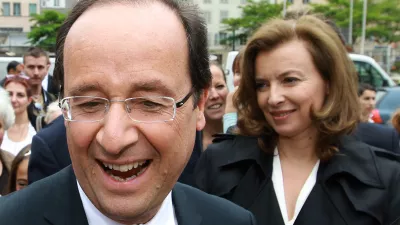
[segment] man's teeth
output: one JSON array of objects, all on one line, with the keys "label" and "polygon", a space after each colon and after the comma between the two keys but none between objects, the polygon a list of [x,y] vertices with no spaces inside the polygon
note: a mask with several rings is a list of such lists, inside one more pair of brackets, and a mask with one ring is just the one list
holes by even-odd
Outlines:
[{"label": "man's teeth", "polygon": [[145,161],[136,162],[128,164],[120,165],[115,164],[111,164],[103,163],[103,165],[107,168],[114,170],[116,170],[122,172],[126,172],[133,169],[134,167],[135,169],[138,168],[140,166],[141,166],[146,163],[146,159]]}]

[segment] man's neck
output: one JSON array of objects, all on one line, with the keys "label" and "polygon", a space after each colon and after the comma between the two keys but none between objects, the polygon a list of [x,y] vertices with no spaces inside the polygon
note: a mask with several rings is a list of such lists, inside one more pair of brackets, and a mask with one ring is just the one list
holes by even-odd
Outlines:
[{"label": "man's neck", "polygon": [[42,93],[42,86],[40,85],[33,85],[31,86],[32,88],[32,95],[37,96],[37,95],[41,95]]}]

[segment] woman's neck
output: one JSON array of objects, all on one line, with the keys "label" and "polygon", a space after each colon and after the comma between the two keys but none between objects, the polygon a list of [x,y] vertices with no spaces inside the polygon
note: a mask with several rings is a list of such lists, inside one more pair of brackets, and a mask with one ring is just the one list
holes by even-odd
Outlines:
[{"label": "woman's neck", "polygon": [[317,152],[316,154],[318,133],[316,129],[307,129],[300,134],[294,137],[284,137],[280,136],[278,140],[278,148],[281,161],[282,160],[286,160],[296,162],[298,163],[311,162],[315,163],[318,159]]},{"label": "woman's neck", "polygon": [[211,136],[218,133],[222,133],[223,131],[223,125],[222,120],[217,120],[213,121],[206,121],[206,125],[203,130],[203,135],[206,136]]},{"label": "woman's neck", "polygon": [[220,133],[224,132],[223,131],[223,126],[222,121],[208,121],[207,120],[206,125],[202,131],[202,136],[203,152],[208,146],[208,145],[212,143],[212,135]]},{"label": "woman's neck", "polygon": [[29,123],[28,115],[27,111],[25,111],[19,114],[16,114],[15,122],[14,125],[21,125]]}]

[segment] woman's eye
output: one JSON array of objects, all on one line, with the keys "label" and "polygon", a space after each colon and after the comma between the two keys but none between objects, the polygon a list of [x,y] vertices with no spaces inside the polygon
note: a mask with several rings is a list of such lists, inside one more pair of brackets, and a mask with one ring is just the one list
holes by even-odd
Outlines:
[{"label": "woman's eye", "polygon": [[257,90],[264,89],[268,87],[268,84],[264,82],[258,82],[260,83],[256,83],[256,88]]},{"label": "woman's eye", "polygon": [[286,77],[284,80],[285,83],[293,83],[299,81],[299,79],[294,77]]}]

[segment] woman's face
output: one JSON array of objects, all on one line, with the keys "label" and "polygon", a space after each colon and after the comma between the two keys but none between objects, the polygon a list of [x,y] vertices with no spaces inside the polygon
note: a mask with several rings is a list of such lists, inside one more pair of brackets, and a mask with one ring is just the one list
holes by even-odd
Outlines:
[{"label": "woman's face", "polygon": [[28,185],[28,168],[29,158],[26,158],[22,160],[18,167],[16,177],[16,191],[20,190],[24,188]]},{"label": "woman's face", "polygon": [[210,88],[209,89],[209,94],[205,107],[205,116],[206,120],[217,120],[222,119],[223,116],[225,112],[225,108],[226,98],[228,93],[228,89],[225,82],[223,72],[217,66],[213,65],[212,64],[210,68],[212,75],[212,84]]},{"label": "woman's face", "polygon": [[4,122],[2,118],[0,116],[0,147],[1,145],[3,140],[4,134]]},{"label": "woman's face", "polygon": [[300,41],[292,41],[281,45],[269,52],[260,52],[256,58],[255,69],[256,88],[258,105],[262,110],[267,121],[280,136],[293,137],[314,129],[310,115],[312,107],[316,111],[320,110],[323,105],[328,86],[327,82],[324,81],[313,63],[313,60],[304,43]]},{"label": "woman's face", "polygon": [[19,114],[27,110],[28,105],[31,103],[31,98],[28,97],[26,88],[22,84],[15,82],[10,82],[5,88],[9,93],[12,105],[16,114]]},{"label": "woman's face", "polygon": [[361,96],[359,98],[361,105],[361,109],[362,115],[369,115],[371,114],[373,109],[375,108],[376,102],[375,97],[376,99],[376,92],[372,90],[365,90]]},{"label": "woman's face", "polygon": [[234,87],[238,87],[240,83],[241,75],[240,73],[236,72],[235,72],[233,76]]}]

